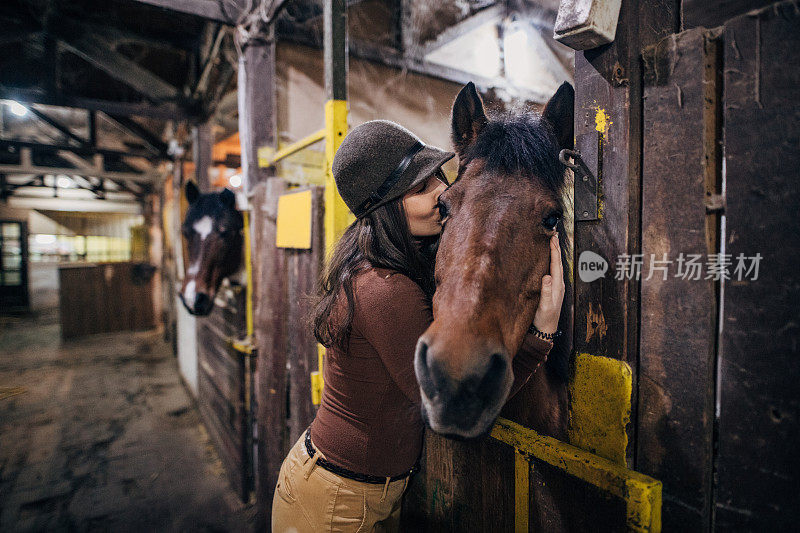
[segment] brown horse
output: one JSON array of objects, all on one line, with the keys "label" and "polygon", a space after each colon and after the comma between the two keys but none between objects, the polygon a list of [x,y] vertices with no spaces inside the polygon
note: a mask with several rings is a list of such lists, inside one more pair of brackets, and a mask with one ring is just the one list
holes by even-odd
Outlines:
[{"label": "brown horse", "polygon": [[[565,270],[569,253],[562,217],[565,211],[562,198],[566,168],[559,161],[559,150],[573,147],[573,88],[565,82],[547,104],[541,116],[533,113],[511,114],[489,119],[472,82],[461,90],[452,108],[452,137],[459,160],[458,178],[439,198],[444,227],[436,259],[436,290],[433,300],[433,322],[419,339],[415,355],[415,367],[423,402],[423,414],[429,426],[438,433],[457,438],[475,438],[488,433],[506,401],[513,379],[511,360],[519,350],[537,309],[543,276],[549,272],[549,239],[558,231]],[[570,348],[561,338],[556,341],[544,368],[530,378],[536,391],[536,404],[530,406],[534,428],[563,439],[566,421],[566,385]],[[569,280],[565,274],[566,292],[558,328],[564,331],[570,327]]]},{"label": "brown horse", "polygon": [[218,193],[201,194],[194,182],[187,182],[185,189],[189,207],[181,227],[181,231],[188,248],[188,264],[180,293],[181,300],[188,311],[195,315],[208,315],[212,310],[216,293],[223,279],[238,271],[242,264],[243,222],[242,214],[236,210],[234,193],[226,188]]}]

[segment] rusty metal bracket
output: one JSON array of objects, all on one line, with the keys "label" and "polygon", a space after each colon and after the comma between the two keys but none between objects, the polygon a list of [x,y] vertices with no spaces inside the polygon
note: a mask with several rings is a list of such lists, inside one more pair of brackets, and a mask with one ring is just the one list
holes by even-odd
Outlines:
[{"label": "rusty metal bracket", "polygon": [[[583,160],[579,151],[567,149],[562,149],[559,154],[559,161],[574,171],[574,193],[575,221],[598,220],[598,183],[596,177]],[[567,161],[567,156],[571,157],[574,162]]]}]

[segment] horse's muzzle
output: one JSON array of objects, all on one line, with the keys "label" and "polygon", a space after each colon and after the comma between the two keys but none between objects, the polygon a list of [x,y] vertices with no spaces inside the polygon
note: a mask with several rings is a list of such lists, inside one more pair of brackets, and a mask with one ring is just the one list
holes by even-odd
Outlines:
[{"label": "horse's muzzle", "polygon": [[491,428],[505,401],[513,381],[509,358],[503,351],[494,350],[473,359],[478,362],[462,375],[458,376],[448,369],[445,354],[438,353],[422,338],[418,341],[415,357],[415,372],[420,386],[425,420],[432,430],[446,436],[465,438],[476,438],[485,435]]}]

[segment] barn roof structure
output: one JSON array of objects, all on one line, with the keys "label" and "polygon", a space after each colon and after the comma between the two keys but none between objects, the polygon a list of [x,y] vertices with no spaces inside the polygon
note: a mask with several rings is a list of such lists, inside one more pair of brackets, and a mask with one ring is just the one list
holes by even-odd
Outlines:
[{"label": "barn roof structure", "polygon": [[[211,121],[217,125],[217,137],[225,138],[236,132],[236,33],[263,31],[265,20],[274,19],[273,31],[277,41],[322,48],[323,3],[319,0],[267,1],[258,4],[251,0],[111,0],[9,0],[0,14],[0,98],[25,116],[5,112],[0,135],[0,172],[3,197],[63,197],[131,201],[141,197],[160,179],[159,166],[190,145],[187,124]],[[404,71],[461,83],[473,80],[489,99],[542,102],[563,79],[571,79],[572,53],[551,39],[557,0],[509,1],[464,0],[440,3],[417,0],[349,0],[348,5],[349,56],[379,63]]]}]

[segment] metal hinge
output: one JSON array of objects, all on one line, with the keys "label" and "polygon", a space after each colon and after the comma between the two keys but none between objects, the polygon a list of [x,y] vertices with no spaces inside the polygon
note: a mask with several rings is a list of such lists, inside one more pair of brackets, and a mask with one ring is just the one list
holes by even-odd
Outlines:
[{"label": "metal hinge", "polygon": [[[598,184],[596,177],[583,160],[579,151],[567,149],[562,149],[559,155],[559,159],[564,165],[573,170],[574,174],[574,198],[575,220],[582,221],[598,219]],[[570,156],[575,162],[569,162],[565,157]]]}]

